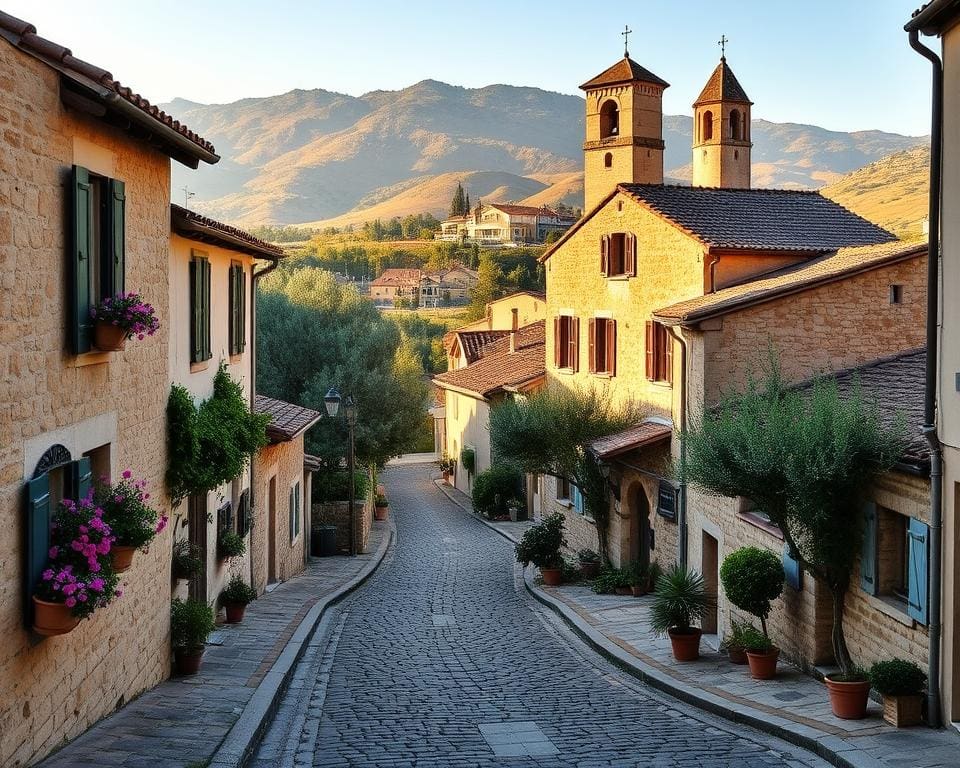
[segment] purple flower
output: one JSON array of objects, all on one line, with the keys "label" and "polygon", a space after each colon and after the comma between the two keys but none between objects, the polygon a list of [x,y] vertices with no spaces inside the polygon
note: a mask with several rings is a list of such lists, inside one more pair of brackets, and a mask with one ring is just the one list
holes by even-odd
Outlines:
[{"label": "purple flower", "polygon": [[48,569],[44,570],[42,574],[42,579],[45,581],[49,581],[54,578],[54,574],[53,570],[48,568]]}]

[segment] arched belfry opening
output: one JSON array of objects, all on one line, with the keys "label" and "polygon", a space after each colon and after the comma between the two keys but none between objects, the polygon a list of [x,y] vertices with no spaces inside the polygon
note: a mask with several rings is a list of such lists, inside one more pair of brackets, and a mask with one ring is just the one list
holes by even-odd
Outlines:
[{"label": "arched belfry opening", "polygon": [[[751,101],[723,56],[694,103],[695,125],[693,151],[692,185],[700,187],[751,188]],[[722,48],[727,41],[724,36],[720,42]]]},{"label": "arched belfry opening", "polygon": [[619,136],[620,132],[619,119],[619,106],[615,100],[609,99],[601,105],[600,114],[600,135],[602,139]]},{"label": "arched belfry opening", "polygon": [[711,110],[707,110],[702,114],[701,141],[710,141],[713,137],[713,114]]},{"label": "arched belfry opening", "polygon": [[730,114],[730,134],[732,139],[737,140],[743,140],[743,121],[741,113],[738,109],[733,109]]}]

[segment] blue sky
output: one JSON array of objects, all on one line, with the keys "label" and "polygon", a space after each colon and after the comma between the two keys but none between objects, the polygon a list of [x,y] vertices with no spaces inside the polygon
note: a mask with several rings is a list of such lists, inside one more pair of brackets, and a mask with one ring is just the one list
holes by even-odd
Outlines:
[{"label": "blue sky", "polygon": [[158,0],[3,0],[3,10],[32,22],[42,35],[71,48],[75,54],[105,68],[155,103],[178,96],[212,104],[297,89],[321,88],[356,95],[375,89],[396,90],[429,77],[469,88],[494,83],[534,86],[564,93],[579,93],[576,87],[622,56],[621,29],[630,24],[630,56],[672,84],[665,94],[665,113],[686,113],[718,59],[720,34],[728,36],[728,61],[755,104],[753,116],[781,122],[805,122],[839,130],[880,129],[910,134],[928,133],[929,65],[909,49],[902,27],[919,0],[645,0],[614,4],[561,0],[486,0],[482,2],[439,2],[435,0],[295,1]]}]

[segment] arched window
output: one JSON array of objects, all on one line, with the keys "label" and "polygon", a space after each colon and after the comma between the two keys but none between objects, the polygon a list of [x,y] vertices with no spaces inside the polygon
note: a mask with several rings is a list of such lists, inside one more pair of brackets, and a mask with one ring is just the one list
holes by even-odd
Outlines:
[{"label": "arched window", "polygon": [[604,168],[612,168],[612,162],[613,158],[612,153],[607,152],[604,156]]},{"label": "arched window", "polygon": [[702,137],[702,141],[708,141],[712,139],[713,135],[713,116],[712,111],[708,110],[702,114],[702,129],[701,133]]},{"label": "arched window", "polygon": [[619,109],[616,101],[611,99],[606,101],[601,107],[600,112],[600,133],[601,139],[617,136],[619,135]]},{"label": "arched window", "polygon": [[743,138],[742,132],[743,128],[743,123],[740,111],[735,109],[730,114],[730,129],[731,137],[735,140],[742,140]]}]

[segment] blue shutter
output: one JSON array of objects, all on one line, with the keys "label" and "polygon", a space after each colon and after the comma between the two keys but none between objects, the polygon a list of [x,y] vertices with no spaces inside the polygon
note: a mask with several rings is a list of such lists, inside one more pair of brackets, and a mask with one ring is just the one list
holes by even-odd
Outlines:
[{"label": "blue shutter", "polygon": [[29,481],[26,487],[27,504],[26,515],[26,539],[25,604],[24,622],[27,627],[32,626],[33,614],[31,598],[47,564],[50,544],[49,528],[50,524],[50,498],[49,475],[45,473]]},{"label": "blue shutter", "polygon": [[925,625],[928,621],[928,526],[917,519],[910,518],[908,532],[908,615],[920,623]]},{"label": "blue shutter", "polygon": [[71,492],[73,498],[77,500],[85,498],[87,494],[92,488],[92,476],[91,459],[88,457],[82,457],[71,464],[72,481]]},{"label": "blue shutter", "polygon": [[876,595],[878,591],[877,564],[877,511],[875,502],[865,502],[863,506],[864,524],[861,557],[861,587],[867,594]]},{"label": "blue shutter", "polygon": [[85,168],[73,165],[71,177],[70,215],[71,229],[71,248],[69,254],[72,299],[71,303],[70,336],[71,347],[74,354],[82,354],[90,351],[93,325],[90,315],[91,303],[97,299],[90,296],[90,277],[91,261],[94,252],[90,224],[92,201],[89,173]]},{"label": "blue shutter", "polygon": [[802,570],[798,559],[794,558],[791,553],[789,545],[785,543],[783,553],[782,560],[785,576],[785,581],[789,586],[798,591],[802,589]]},{"label": "blue shutter", "polygon": [[103,293],[111,292],[114,296],[125,292],[125,187],[124,182],[117,180],[110,180],[109,228],[112,248],[112,258],[108,260],[110,267],[109,280],[104,281]]},{"label": "blue shutter", "polygon": [[584,509],[583,496],[581,490],[576,485],[571,485],[571,494],[573,506],[578,513],[584,514]]}]

